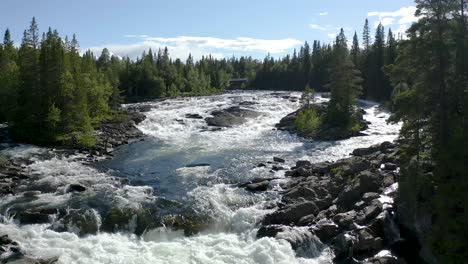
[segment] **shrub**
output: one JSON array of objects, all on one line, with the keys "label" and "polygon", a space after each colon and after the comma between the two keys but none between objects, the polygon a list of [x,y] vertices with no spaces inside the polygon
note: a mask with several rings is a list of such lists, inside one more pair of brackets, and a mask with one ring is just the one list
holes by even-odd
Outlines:
[{"label": "shrub", "polygon": [[313,136],[317,134],[322,124],[322,118],[314,109],[310,108],[309,108],[298,113],[295,124],[297,131],[301,134],[307,136]]}]

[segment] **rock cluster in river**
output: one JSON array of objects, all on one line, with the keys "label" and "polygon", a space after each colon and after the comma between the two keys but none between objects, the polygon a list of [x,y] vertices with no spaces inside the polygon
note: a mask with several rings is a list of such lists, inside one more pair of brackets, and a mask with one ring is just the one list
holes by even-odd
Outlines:
[{"label": "rock cluster in river", "polygon": [[140,112],[146,111],[145,106],[140,106],[143,108],[137,108],[130,111],[126,111],[123,115],[122,120],[114,121],[107,121],[102,123],[100,127],[96,131],[97,138],[98,143],[95,148],[96,154],[108,154],[113,152],[115,148],[121,145],[129,143],[140,138],[144,135],[135,125],[136,125],[145,120],[146,116]]},{"label": "rock cluster in river", "polygon": [[[365,112],[362,108],[357,108],[353,114],[356,119],[357,117],[361,130],[359,131],[353,131],[345,129],[332,127],[321,127],[317,133],[312,137],[308,135],[301,135],[312,139],[321,140],[325,140],[329,141],[334,140],[340,140],[363,135],[360,131],[367,129],[369,122],[364,119],[363,116]],[[296,123],[297,115],[306,108],[302,108],[289,114],[282,118],[278,124],[276,124],[276,129],[287,131],[291,133],[299,133],[296,128]],[[319,115],[324,116],[327,111],[328,103],[317,103],[310,106],[309,107],[315,110]]]},{"label": "rock cluster in river", "polygon": [[26,254],[21,246],[18,242],[13,240],[7,235],[2,235],[0,238],[0,263],[19,264],[48,264],[57,263],[58,258],[43,259],[35,259],[30,257]]},{"label": "rock cluster in river", "polygon": [[255,111],[242,108],[239,106],[234,106],[226,109],[218,110],[211,112],[212,117],[204,118],[208,126],[223,127],[231,127],[241,125],[245,123],[249,118],[255,118],[261,115],[260,113]]},{"label": "rock cluster in river", "polygon": [[[351,158],[343,159],[333,163],[328,162],[313,164],[307,161],[297,161],[295,166],[284,174],[290,178],[282,187],[285,191],[276,211],[265,216],[261,222],[257,236],[278,237],[286,226],[299,227],[304,227],[319,238],[321,242],[333,248],[337,262],[353,260],[353,263],[403,263],[391,255],[375,255],[385,249],[392,249],[399,241],[399,233],[393,221],[394,216],[393,199],[395,192],[395,184],[398,174],[399,149],[392,143],[386,142],[369,148],[355,150]],[[253,182],[244,187],[256,191],[267,190],[262,186],[268,186],[269,180]]]}]

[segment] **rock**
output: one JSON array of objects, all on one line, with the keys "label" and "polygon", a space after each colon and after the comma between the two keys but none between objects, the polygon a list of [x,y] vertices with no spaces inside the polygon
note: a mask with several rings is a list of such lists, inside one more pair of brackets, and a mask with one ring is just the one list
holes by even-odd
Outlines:
[{"label": "rock", "polygon": [[364,224],[368,221],[376,217],[381,213],[383,209],[382,205],[378,199],[377,199],[373,201],[372,204],[364,208],[361,216],[359,216],[358,223],[360,224]]},{"label": "rock", "polygon": [[366,203],[363,201],[358,201],[354,206],[353,208],[356,210],[361,210],[365,207]]},{"label": "rock", "polygon": [[206,167],[211,165],[207,163],[195,163],[193,164],[189,164],[184,167],[188,168],[201,167]]},{"label": "rock", "polygon": [[309,188],[305,187],[295,187],[287,193],[283,195],[283,201],[285,201],[289,203],[291,203],[298,200],[302,198],[309,201],[317,197],[317,195],[315,191]]},{"label": "rock", "polygon": [[360,157],[369,155],[374,153],[380,150],[378,146],[370,146],[372,147],[364,148],[360,148],[353,150],[352,155]]},{"label": "rock", "polygon": [[290,206],[278,211],[274,212],[270,214],[266,215],[262,222],[263,225],[280,224],[291,224],[296,222],[300,220],[304,216],[308,215],[313,214],[315,215],[319,213],[319,210],[315,203],[308,201]]},{"label": "rock", "polygon": [[87,188],[85,186],[78,184],[70,184],[66,189],[65,193],[78,192],[82,192],[86,191]]},{"label": "rock", "polygon": [[373,192],[368,192],[363,195],[362,200],[365,202],[369,202],[380,197],[381,196],[377,193]]},{"label": "rock", "polygon": [[266,164],[262,163],[260,163],[256,166],[259,167],[266,167]]},{"label": "rock", "polygon": [[3,235],[1,236],[0,237],[0,246],[7,245],[13,242],[9,237],[8,235]]},{"label": "rock", "polygon": [[100,231],[110,232],[114,233],[124,231],[135,233],[137,235],[141,235],[146,229],[156,227],[157,222],[153,219],[153,213],[152,209],[147,209],[139,208],[141,209],[127,208],[112,208],[103,219]]},{"label": "rock", "polygon": [[315,223],[315,220],[319,217],[321,212],[320,213],[316,215],[312,214],[301,217],[297,224],[299,226],[309,226]]},{"label": "rock", "polygon": [[367,253],[382,249],[383,245],[383,239],[378,237],[376,239],[373,235],[371,230],[367,228],[363,228],[356,231],[357,235],[357,241],[354,246],[354,249],[356,253]]},{"label": "rock", "polygon": [[251,110],[243,109],[238,106],[234,106],[226,109],[214,111],[210,114],[214,117],[205,118],[205,120],[209,126],[225,127],[229,127],[241,125],[247,121],[247,118],[255,118],[261,115],[260,113]]},{"label": "rock", "polygon": [[383,163],[383,168],[384,170],[393,171],[397,169],[398,167],[398,166],[392,163],[388,162],[384,164]]},{"label": "rock", "polygon": [[322,242],[326,242],[337,235],[338,230],[338,226],[332,221],[325,219],[318,221],[318,223],[313,227],[313,230],[316,235]]},{"label": "rock", "polygon": [[185,117],[191,119],[203,119],[203,117],[201,115],[197,114],[186,114]]},{"label": "rock", "polygon": [[106,147],[105,149],[105,153],[109,154],[107,153],[111,153],[115,150],[111,147]]},{"label": "rock", "polygon": [[315,173],[323,175],[329,173],[331,168],[330,169],[330,164],[325,162],[320,163],[312,164],[311,169],[312,173]]},{"label": "rock", "polygon": [[266,191],[269,185],[269,181],[267,180],[257,183],[248,184],[246,187],[249,191]]},{"label": "rock", "polygon": [[353,253],[352,249],[354,244],[357,242],[357,237],[348,231],[347,233],[342,233],[335,237],[331,242],[331,246],[333,247],[335,255],[335,264],[337,259],[342,259],[348,257],[352,257]]},{"label": "rock", "polygon": [[273,171],[277,171],[284,170],[284,167],[275,165],[273,165],[272,168]]},{"label": "rock", "polygon": [[276,162],[280,163],[284,163],[286,161],[284,159],[277,157],[273,157],[273,161]]},{"label": "rock", "polygon": [[270,237],[275,238],[278,233],[283,232],[285,227],[282,225],[269,225],[260,227],[257,233],[257,238],[268,237]]},{"label": "rock", "polygon": [[34,211],[26,210],[21,212],[20,212],[15,215],[15,219],[18,219],[20,223],[24,225],[29,224],[38,224],[49,223],[50,221],[49,214]]},{"label": "rock", "polygon": [[79,209],[75,210],[69,210],[67,214],[61,219],[52,225],[52,230],[59,232],[71,232],[76,234],[80,236],[91,234],[96,234],[99,230],[101,224],[101,220],[99,214],[95,210],[91,209]]},{"label": "rock", "polygon": [[356,211],[352,210],[344,213],[337,214],[333,217],[333,221],[339,226],[339,228],[343,230],[351,227],[357,215]]},{"label": "rock", "polygon": [[296,168],[305,167],[311,167],[312,165],[310,161],[304,160],[300,160],[296,162]]},{"label": "rock", "polygon": [[298,111],[291,113],[281,119],[279,123],[274,126],[279,130],[283,130],[293,132],[296,130],[295,123]]}]

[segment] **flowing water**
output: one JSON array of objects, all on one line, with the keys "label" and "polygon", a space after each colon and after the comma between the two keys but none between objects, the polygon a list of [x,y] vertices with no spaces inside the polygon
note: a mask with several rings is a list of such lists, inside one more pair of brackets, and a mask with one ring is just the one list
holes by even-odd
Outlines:
[{"label": "flowing water", "polygon": [[[299,159],[315,162],[336,160],[348,156],[353,149],[396,139],[400,126],[385,123],[388,113],[379,110],[376,104],[369,102],[360,102],[366,111],[365,118],[372,123],[364,136],[333,142],[312,142],[283,131],[273,130],[274,126],[284,116],[298,109],[300,93],[240,92],[220,95],[191,98],[178,98],[152,103],[152,111],[145,113],[148,118],[137,127],[147,135],[146,140],[117,148],[113,160],[104,160],[95,165],[86,164],[84,154],[62,155],[56,151],[29,146],[6,147],[3,152],[11,156],[27,158],[35,162],[24,167],[24,171],[31,175],[33,181],[22,187],[24,191],[40,189],[44,192],[32,198],[21,193],[3,197],[0,206],[4,219],[0,226],[0,234],[6,233],[19,242],[27,253],[39,257],[59,256],[60,263],[330,263],[333,256],[330,250],[312,238],[307,247],[295,252],[284,238],[288,236],[308,237],[307,230],[297,228],[276,238],[256,239],[257,224],[265,214],[272,212],[275,202],[280,198],[281,184],[284,180],[284,171],[273,172],[256,164],[271,162],[274,156],[286,159],[285,167],[291,167]],[[112,233],[101,232],[96,235],[78,236],[79,230],[75,227],[68,227],[68,232],[57,232],[50,229],[50,224],[19,225],[9,217],[9,211],[33,207],[88,208],[100,224],[102,211],[109,207],[139,208],[157,205],[159,210],[171,210],[167,203],[173,203],[203,215],[211,216],[209,226],[199,234],[187,237],[182,232],[163,227],[146,231],[139,237],[128,232]],[[186,118],[186,114],[198,114],[207,118],[211,111],[237,105],[260,112],[261,116],[237,127],[215,130],[207,128],[204,120]],[[271,182],[269,191],[262,193],[251,193],[236,185],[255,177],[278,178]],[[78,183],[93,187],[79,195],[65,192],[70,183]],[[134,231],[133,223],[129,222],[128,231]],[[318,96],[315,100],[326,100]],[[121,180],[126,177],[129,182]]]}]

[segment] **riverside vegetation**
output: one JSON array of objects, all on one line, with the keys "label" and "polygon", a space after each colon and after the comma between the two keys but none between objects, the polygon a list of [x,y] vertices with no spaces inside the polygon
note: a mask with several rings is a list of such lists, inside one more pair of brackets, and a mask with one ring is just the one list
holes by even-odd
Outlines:
[{"label": "riverside vegetation", "polygon": [[[14,47],[7,29],[0,50],[0,120],[9,122],[13,136],[17,141],[48,145],[60,144],[90,148],[97,144],[94,129],[121,115],[119,104],[125,101],[160,98],[188,94],[204,94],[221,92],[226,88],[230,77],[247,77],[251,88],[302,90],[310,86],[321,92],[330,91],[330,102],[325,106],[317,106],[309,103],[287,120],[288,126],[306,136],[315,136],[330,129],[349,132],[351,136],[363,129],[356,103],[358,98],[387,101],[394,114],[390,121],[403,123],[397,150],[392,146],[391,151],[398,151],[400,174],[397,180],[399,186],[396,198],[395,213],[403,234],[413,239],[421,259],[428,263],[464,263],[468,257],[466,249],[468,244],[467,190],[468,154],[468,39],[466,15],[467,0],[416,0],[418,21],[411,26],[405,39],[396,39],[390,30],[386,41],[383,26],[379,24],[372,44],[367,20],[365,24],[362,48],[355,33],[350,51],[342,30],[332,45],[323,45],[315,41],[312,50],[306,42],[298,53],[276,60],[268,55],[263,62],[244,57],[218,60],[209,56],[195,62],[190,55],[186,62],[170,59],[167,48],[156,53],[150,50],[134,61],[113,56],[106,48],[97,59],[90,51],[79,54],[77,37],[62,39],[56,31],[50,29],[40,37],[37,22],[33,19],[19,48]],[[339,174],[340,184],[345,183],[343,189],[360,182],[367,175],[357,178],[347,178],[328,166],[327,177]],[[337,256],[350,256],[349,246]],[[342,231],[357,232],[344,225]],[[354,205],[344,205],[342,210],[351,209]],[[270,224],[274,220],[263,220],[264,225]],[[310,211],[315,217],[321,210]],[[345,216],[336,219],[332,220],[339,223]],[[357,196],[365,195],[364,191],[359,191]],[[340,199],[338,193],[330,198]],[[302,219],[295,219],[289,223],[296,223]],[[365,208],[373,204],[360,204]],[[357,237],[367,235],[353,233]],[[312,173],[306,176],[317,177]]]}]

